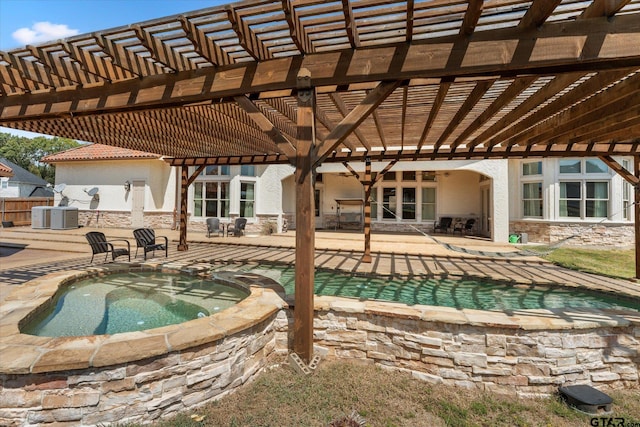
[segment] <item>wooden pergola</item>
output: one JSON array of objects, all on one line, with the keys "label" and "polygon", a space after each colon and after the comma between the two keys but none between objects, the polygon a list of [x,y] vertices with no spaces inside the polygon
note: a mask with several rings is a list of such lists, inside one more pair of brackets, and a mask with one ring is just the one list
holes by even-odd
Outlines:
[{"label": "wooden pergola", "polygon": [[[296,169],[296,276],[294,351],[308,361],[312,356],[314,247],[313,172],[323,162],[365,162],[363,181],[367,200],[372,186],[371,161],[598,156],[635,187],[636,274],[640,274],[640,0],[338,0],[252,0],[196,11],[0,53],[0,126],[157,153],[182,170],[181,240],[178,249],[186,249],[187,187],[207,164],[293,164]],[[365,258],[369,252],[370,206],[365,200]],[[634,156],[634,173],[622,168],[614,156]],[[188,166],[198,167],[190,176]]]}]

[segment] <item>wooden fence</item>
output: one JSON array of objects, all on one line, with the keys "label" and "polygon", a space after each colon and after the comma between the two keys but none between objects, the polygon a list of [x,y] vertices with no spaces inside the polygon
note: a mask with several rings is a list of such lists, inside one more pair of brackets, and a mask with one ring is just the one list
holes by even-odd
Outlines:
[{"label": "wooden fence", "polygon": [[31,225],[31,209],[36,206],[53,206],[55,200],[51,197],[34,197],[32,198],[0,198],[0,202],[1,216],[3,224],[10,221],[17,226]]}]

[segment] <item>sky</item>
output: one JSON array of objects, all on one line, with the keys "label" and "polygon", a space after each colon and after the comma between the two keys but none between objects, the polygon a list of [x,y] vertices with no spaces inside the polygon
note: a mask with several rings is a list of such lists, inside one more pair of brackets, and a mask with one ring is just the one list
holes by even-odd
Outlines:
[{"label": "sky", "polygon": [[[111,28],[215,6],[230,3],[232,0],[0,0],[0,52],[22,47],[28,44],[35,44]],[[33,137],[37,134],[0,127],[0,132],[10,133],[22,136]]]}]

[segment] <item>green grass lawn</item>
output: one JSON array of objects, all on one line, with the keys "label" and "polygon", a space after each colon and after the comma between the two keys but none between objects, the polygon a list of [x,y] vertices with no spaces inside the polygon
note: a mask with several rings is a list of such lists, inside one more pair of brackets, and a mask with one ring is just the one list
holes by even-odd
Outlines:
[{"label": "green grass lawn", "polygon": [[[556,264],[567,268],[614,277],[628,279],[635,277],[635,251],[631,249],[629,250],[605,249],[589,249],[566,247],[562,247],[554,250],[542,257]],[[546,253],[547,247],[528,246],[526,249]]]},{"label": "green grass lawn", "polygon": [[[540,399],[520,399],[489,392],[429,384],[413,378],[407,373],[389,371],[374,366],[346,362],[324,361],[312,376],[302,376],[286,365],[266,371],[255,381],[232,394],[195,411],[154,424],[163,427],[230,426],[320,426],[325,427],[354,411],[365,420],[365,426],[379,427],[408,426],[414,427],[449,426],[588,426],[592,417],[574,411],[556,397]],[[607,393],[613,397],[615,416],[624,418],[626,423],[640,423],[640,389]],[[205,417],[199,422],[192,419],[191,415]],[[357,424],[333,424],[349,426]]]}]

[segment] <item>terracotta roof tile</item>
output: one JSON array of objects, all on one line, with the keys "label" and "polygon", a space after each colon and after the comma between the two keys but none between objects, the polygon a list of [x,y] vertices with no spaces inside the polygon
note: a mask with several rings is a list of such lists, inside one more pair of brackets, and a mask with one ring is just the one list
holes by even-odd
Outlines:
[{"label": "terracotta roof tile", "polygon": [[88,144],[57,153],[45,157],[41,160],[48,163],[74,161],[99,160],[120,160],[143,159],[156,159],[162,157],[157,154],[106,145],[100,144]]}]

